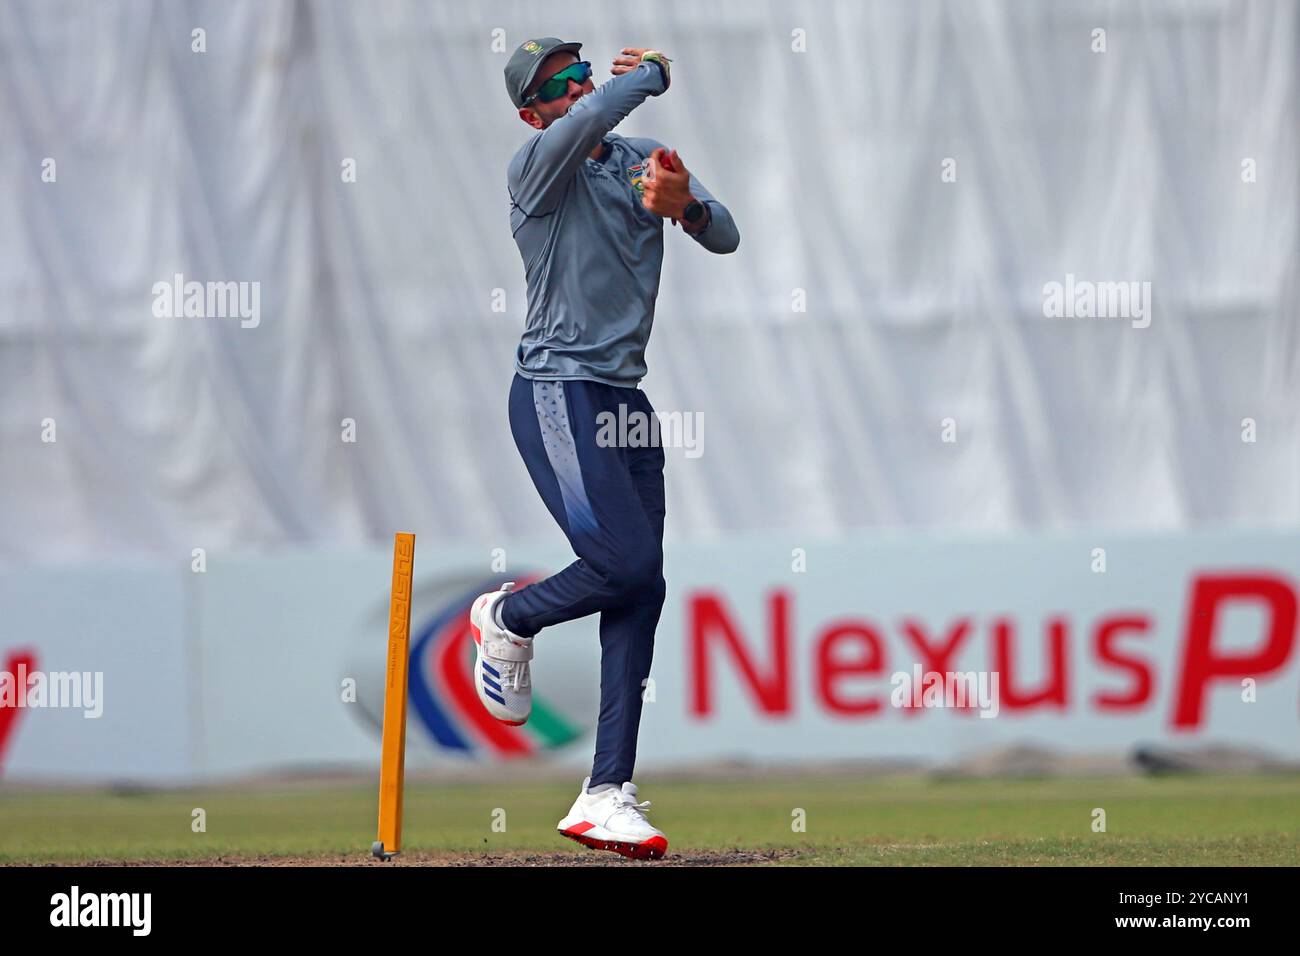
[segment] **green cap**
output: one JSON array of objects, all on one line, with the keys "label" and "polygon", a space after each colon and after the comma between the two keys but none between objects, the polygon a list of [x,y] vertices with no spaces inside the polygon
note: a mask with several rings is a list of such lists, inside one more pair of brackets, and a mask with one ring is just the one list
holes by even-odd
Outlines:
[{"label": "green cap", "polygon": [[552,53],[559,51],[568,51],[577,55],[582,43],[567,42],[551,37],[537,39],[530,39],[517,48],[511,56],[504,71],[507,90],[516,108],[522,108],[528,87],[533,81],[542,62]]}]

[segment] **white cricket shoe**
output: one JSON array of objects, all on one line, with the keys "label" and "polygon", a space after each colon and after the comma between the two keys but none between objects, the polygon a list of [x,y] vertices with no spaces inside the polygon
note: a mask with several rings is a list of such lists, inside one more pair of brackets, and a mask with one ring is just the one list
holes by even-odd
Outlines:
[{"label": "white cricket shoe", "polygon": [[621,788],[611,786],[594,795],[587,792],[589,777],[584,780],[580,794],[566,817],[559,822],[557,829],[561,834],[591,848],[612,851],[626,857],[637,859],[658,859],[665,855],[668,845],[666,835],[649,823],[644,811],[650,807],[649,801],[637,803],[637,787],[631,782],[624,782]]},{"label": "white cricket shoe", "polygon": [[478,696],[489,713],[498,720],[516,726],[526,723],[531,711],[532,688],[529,662],[533,657],[533,638],[519,636],[499,625],[495,615],[497,603],[514,587],[514,582],[508,582],[498,591],[485,593],[477,598],[471,607],[470,622],[476,649],[474,680]]}]

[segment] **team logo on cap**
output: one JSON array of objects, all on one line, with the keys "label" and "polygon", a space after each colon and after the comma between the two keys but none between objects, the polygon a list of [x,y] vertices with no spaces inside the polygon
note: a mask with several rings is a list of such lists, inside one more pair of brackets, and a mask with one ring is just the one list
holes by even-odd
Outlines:
[{"label": "team logo on cap", "polygon": [[531,40],[522,45],[521,50],[528,53],[537,53],[541,48],[540,44],[536,41]]}]

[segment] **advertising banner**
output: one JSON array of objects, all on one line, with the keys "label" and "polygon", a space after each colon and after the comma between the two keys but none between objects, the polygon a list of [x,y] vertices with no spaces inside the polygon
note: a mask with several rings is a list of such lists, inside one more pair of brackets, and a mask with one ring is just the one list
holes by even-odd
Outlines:
[{"label": "advertising banner", "polygon": [[[1297,646],[1300,549],[1289,535],[1207,534],[1158,537],[1067,536],[983,540],[906,537],[792,543],[786,535],[758,535],[668,548],[665,565],[668,588],[643,715],[639,767],[706,766],[718,761],[952,760],[1015,744],[1035,744],[1067,753],[1122,754],[1141,744],[1217,744],[1300,758],[1300,650]],[[192,780],[287,770],[378,767],[390,557],[390,554],[210,557],[203,572],[159,568],[25,572],[0,582],[5,625],[0,668],[103,674],[96,717],[82,709],[0,706],[0,770],[7,779]],[[581,768],[591,757],[599,691],[599,641],[594,616],[544,631],[536,640],[533,717],[521,728],[495,722],[476,702],[467,611],[475,595],[513,579],[521,586],[568,563],[563,549],[513,549],[509,558],[464,548],[444,548],[416,537],[407,743],[409,768],[535,759]]]}]

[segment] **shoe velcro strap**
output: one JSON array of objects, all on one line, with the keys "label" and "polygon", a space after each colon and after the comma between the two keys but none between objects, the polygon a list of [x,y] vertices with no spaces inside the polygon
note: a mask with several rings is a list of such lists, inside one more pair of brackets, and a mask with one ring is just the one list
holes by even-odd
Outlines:
[{"label": "shoe velcro strap", "polygon": [[483,646],[487,655],[500,660],[519,661],[530,661],[534,655],[531,641],[522,645],[504,638],[483,636]]}]

